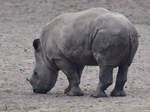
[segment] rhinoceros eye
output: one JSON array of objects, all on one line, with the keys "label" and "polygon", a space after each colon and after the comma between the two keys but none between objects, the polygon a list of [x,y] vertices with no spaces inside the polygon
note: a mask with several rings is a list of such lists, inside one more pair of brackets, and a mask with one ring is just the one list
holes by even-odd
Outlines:
[{"label": "rhinoceros eye", "polygon": [[34,75],[36,77],[38,77],[38,74],[35,70]]}]

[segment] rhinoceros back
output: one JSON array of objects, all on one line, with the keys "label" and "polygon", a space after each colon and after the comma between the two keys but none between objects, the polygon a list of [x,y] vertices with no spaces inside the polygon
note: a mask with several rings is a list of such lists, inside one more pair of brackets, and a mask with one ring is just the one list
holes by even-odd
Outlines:
[{"label": "rhinoceros back", "polygon": [[[109,12],[108,10],[101,8],[93,8],[91,9],[79,12],[73,13],[66,13],[59,16],[54,19],[45,27],[43,33],[44,31],[49,35],[46,37],[42,37],[41,35],[41,41],[42,39],[45,44],[43,44],[46,50],[45,52],[49,53],[49,55],[51,58],[55,57],[59,57],[60,54],[59,53],[63,54],[66,58],[70,58],[71,60],[75,60],[75,62],[77,62],[76,60],[79,60],[79,63],[85,60],[89,60],[94,57],[92,57],[92,53],[89,49],[89,44],[90,36],[94,26],[92,26],[93,21],[100,15],[102,15]],[[81,53],[82,51],[82,55]]]},{"label": "rhinoceros back", "polygon": [[[128,54],[129,48],[129,38],[122,38],[123,40],[117,39],[115,38],[119,38],[120,32],[125,26],[128,30],[128,20],[124,17],[123,16],[123,20],[119,20],[120,16],[122,17],[122,16],[116,13],[116,14],[105,9],[101,8],[94,8],[92,9],[91,9],[75,13],[66,13],[59,16],[52,20],[44,29],[43,33],[46,33],[46,36],[41,36],[41,40],[43,41],[43,46],[46,52],[50,58],[61,58],[62,55],[66,58],[74,62],[84,64],[96,64],[94,55],[92,54],[95,52],[92,47],[95,45],[96,51],[97,52],[101,53],[101,51],[106,50],[111,43],[112,41],[111,40],[117,41],[119,40],[120,44],[123,43],[124,46],[128,46],[126,47]],[[99,31],[105,30],[107,32],[100,35],[95,35],[98,28]],[[131,61],[134,56],[135,50],[133,50],[129,53],[132,55],[130,57]],[[134,48],[132,45],[133,44],[132,39],[134,38],[131,38],[131,43],[132,48],[136,49],[136,45]],[[106,44],[105,44],[100,40],[107,40]],[[112,56],[111,58],[112,58],[110,62],[108,63],[113,64],[112,60],[114,60]],[[114,51],[118,53],[122,53],[122,51],[117,51],[117,49]],[[107,39],[107,35],[110,36],[108,42]],[[125,34],[126,36],[128,32],[123,32]],[[92,37],[97,37],[98,39],[97,40]],[[108,24],[104,24],[103,22],[104,21]],[[112,17],[114,15],[117,17]],[[113,35],[117,35],[116,37]],[[96,41],[96,43],[93,42]]]}]

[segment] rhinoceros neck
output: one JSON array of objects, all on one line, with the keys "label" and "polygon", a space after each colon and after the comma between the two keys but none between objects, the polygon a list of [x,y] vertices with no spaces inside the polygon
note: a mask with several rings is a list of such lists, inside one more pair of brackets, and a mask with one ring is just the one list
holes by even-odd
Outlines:
[{"label": "rhinoceros neck", "polygon": [[59,69],[58,68],[54,62],[55,61],[51,60],[46,56],[46,64],[48,68],[52,71],[56,73],[56,71],[57,73]]},{"label": "rhinoceros neck", "polygon": [[47,68],[55,73],[58,72],[58,68],[57,67],[53,61],[54,60],[49,59],[47,53],[46,54],[45,50],[43,46],[42,52],[42,56],[44,63],[47,67]]}]

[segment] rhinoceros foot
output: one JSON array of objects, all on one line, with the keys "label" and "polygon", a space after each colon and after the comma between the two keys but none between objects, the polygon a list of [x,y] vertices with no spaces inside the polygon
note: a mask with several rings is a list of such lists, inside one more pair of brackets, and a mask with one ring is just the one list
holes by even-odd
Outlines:
[{"label": "rhinoceros foot", "polygon": [[111,96],[116,97],[121,97],[126,96],[126,94],[124,90],[114,90],[111,92]]},{"label": "rhinoceros foot", "polygon": [[64,94],[67,94],[71,89],[71,87],[69,86],[64,90]]},{"label": "rhinoceros foot", "polygon": [[101,91],[97,92],[97,91],[91,95],[91,97],[98,98],[103,97],[107,97],[106,93],[103,91]]},{"label": "rhinoceros foot", "polygon": [[66,95],[71,96],[83,96],[84,94],[80,88],[78,87],[73,87],[73,89],[72,87],[70,91],[66,93]]}]

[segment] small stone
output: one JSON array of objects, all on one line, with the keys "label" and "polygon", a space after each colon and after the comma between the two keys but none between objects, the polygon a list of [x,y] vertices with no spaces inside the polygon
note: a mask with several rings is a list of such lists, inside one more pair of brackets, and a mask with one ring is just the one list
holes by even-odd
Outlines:
[{"label": "small stone", "polygon": [[24,51],[25,52],[27,52],[29,50],[25,48]]}]

